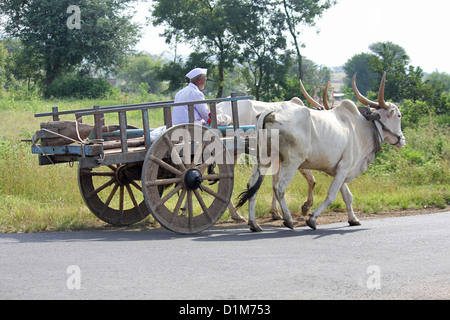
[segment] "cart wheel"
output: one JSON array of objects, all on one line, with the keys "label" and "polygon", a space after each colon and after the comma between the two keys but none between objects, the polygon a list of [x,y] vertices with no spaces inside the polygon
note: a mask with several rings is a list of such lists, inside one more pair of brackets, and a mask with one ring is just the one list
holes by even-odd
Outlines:
[{"label": "cart wheel", "polygon": [[148,216],[150,212],[144,203],[140,181],[142,169],[142,164],[131,165],[127,164],[119,165],[102,166],[92,169],[79,167],[78,174],[79,187],[84,200],[89,209],[100,219],[110,224],[117,226],[127,226],[139,222]]},{"label": "cart wheel", "polygon": [[163,226],[172,231],[183,234],[193,234],[204,230],[214,225],[226,209],[232,196],[234,177],[234,166],[231,158],[222,141],[216,133],[202,126],[191,124],[185,124],[171,128],[155,141],[146,156],[142,172],[143,190],[145,202],[156,220]]}]

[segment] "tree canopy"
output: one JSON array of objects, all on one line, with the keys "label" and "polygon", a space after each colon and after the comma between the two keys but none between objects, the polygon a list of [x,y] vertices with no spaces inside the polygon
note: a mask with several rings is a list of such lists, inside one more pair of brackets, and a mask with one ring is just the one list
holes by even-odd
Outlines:
[{"label": "tree canopy", "polygon": [[6,33],[10,36],[20,39],[24,47],[23,54],[36,59],[41,69],[45,71],[45,84],[50,85],[56,78],[64,73],[72,70],[82,63],[89,64],[95,69],[114,70],[121,64],[137,42],[139,35],[139,28],[137,24],[131,22],[131,15],[124,13],[133,0],[101,0],[97,1],[85,0],[5,0],[0,3],[0,9],[7,17],[4,25]]},{"label": "tree canopy", "polygon": [[[282,69],[289,70],[293,55],[287,50],[286,31],[291,34],[296,52],[298,69],[296,73],[298,78],[303,78],[302,57],[300,53],[301,44],[299,40],[301,27],[314,25],[314,19],[319,16],[334,3],[334,1],[306,0],[182,0],[169,1],[154,0],[155,4],[151,10],[153,24],[164,26],[164,35],[168,43],[180,41],[191,43],[198,53],[206,53],[217,61],[217,76],[218,88],[217,97],[221,97],[223,93],[223,86],[226,72],[234,67],[236,61],[247,66],[250,71],[247,75],[253,83],[254,94],[259,97],[260,93],[268,88],[276,80],[285,81],[280,75]],[[263,96],[273,96],[273,93],[266,92]]]}]

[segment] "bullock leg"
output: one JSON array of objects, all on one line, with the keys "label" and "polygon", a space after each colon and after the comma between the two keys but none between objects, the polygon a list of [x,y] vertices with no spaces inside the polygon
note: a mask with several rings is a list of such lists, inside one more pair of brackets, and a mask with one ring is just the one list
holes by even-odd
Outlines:
[{"label": "bullock leg", "polygon": [[[341,188],[344,183],[346,177],[348,172],[347,170],[340,170],[338,168],[338,172],[334,178],[331,184],[329,189],[328,194],[324,202],[315,210],[310,214],[309,219],[305,222],[311,229],[316,229],[316,219],[327,207],[333,203],[336,197],[338,192]],[[339,164],[338,167],[343,166],[343,164]]]},{"label": "bullock leg", "polygon": [[302,209],[302,215],[305,216],[309,211],[313,204],[313,197],[314,193],[313,192],[316,182],[311,170],[299,169],[299,171],[304,177],[307,180],[309,188],[308,191],[308,197],[307,201],[303,204]]},{"label": "bullock leg", "polygon": [[290,229],[294,229],[294,227],[291,214],[288,208],[287,204],[285,200],[285,192],[288,186],[291,182],[294,177],[299,165],[298,163],[290,164],[282,163],[279,174],[278,179],[275,185],[275,192],[277,199],[280,204],[281,208],[284,218],[284,225]]},{"label": "bullock leg", "polygon": [[230,213],[232,219],[239,222],[246,222],[246,219],[240,215],[235,207],[231,201],[230,202],[228,205],[228,209]]},{"label": "bullock leg", "polygon": [[353,197],[346,183],[344,183],[341,188],[340,191],[344,201],[347,207],[348,213],[348,222],[350,226],[354,226],[361,225],[360,221],[358,220],[353,211],[352,205],[353,199]]},{"label": "bullock leg", "polygon": [[275,220],[282,220],[283,218],[280,214],[277,207],[277,200],[275,192],[275,184],[278,179],[278,172],[272,175],[272,200],[271,211],[272,219]]},{"label": "bullock leg", "polygon": [[[256,199],[258,191],[256,191],[254,195],[248,200],[249,202],[249,215],[248,224],[249,226],[251,231],[256,232],[261,232],[262,228],[257,224],[256,220],[255,211],[255,207]],[[261,185],[264,178],[264,175],[260,175],[259,171],[259,167],[257,164],[254,168],[253,172],[248,184],[248,189],[249,187],[254,186],[258,183],[258,179],[261,179],[260,182]]]}]

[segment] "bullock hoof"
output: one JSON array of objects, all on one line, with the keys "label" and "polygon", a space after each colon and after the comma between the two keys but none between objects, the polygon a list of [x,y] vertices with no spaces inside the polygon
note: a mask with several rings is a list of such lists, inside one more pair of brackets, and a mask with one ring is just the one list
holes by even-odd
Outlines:
[{"label": "bullock hoof", "polygon": [[286,225],[286,227],[291,229],[294,230],[294,225],[292,221],[288,221],[284,220],[283,223],[285,227]]},{"label": "bullock hoof", "polygon": [[361,224],[359,220],[354,220],[352,221],[348,221],[349,225],[352,226],[360,226]]},{"label": "bullock hoof", "polygon": [[311,229],[316,230],[316,222],[310,218],[307,221],[306,219],[306,223]]},{"label": "bullock hoof", "polygon": [[249,221],[248,225],[250,226],[250,230],[253,232],[262,232],[262,228],[255,222],[251,221]]},{"label": "bullock hoof", "polygon": [[282,220],[283,218],[279,213],[278,211],[272,211],[271,213],[273,221],[274,220]]},{"label": "bullock hoof", "polygon": [[246,219],[236,212],[237,213],[231,213],[231,217],[233,221],[234,220],[238,222],[246,222]]},{"label": "bullock hoof", "polygon": [[305,203],[302,207],[302,215],[305,216],[307,215],[311,207],[306,201]]}]

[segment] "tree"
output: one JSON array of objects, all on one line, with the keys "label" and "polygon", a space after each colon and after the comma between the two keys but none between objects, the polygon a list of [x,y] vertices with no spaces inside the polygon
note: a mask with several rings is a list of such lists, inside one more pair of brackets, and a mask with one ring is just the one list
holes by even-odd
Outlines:
[{"label": "tree", "polygon": [[450,92],[450,75],[446,73],[440,73],[437,71],[434,72],[426,76],[425,79],[427,81],[433,86],[441,86],[444,91]]},{"label": "tree", "polygon": [[123,13],[134,0],[100,0],[96,1],[84,0],[5,0],[0,3],[0,10],[6,14],[5,30],[10,36],[18,38],[22,41],[24,48],[23,55],[37,59],[41,68],[45,73],[45,85],[49,85],[59,76],[72,70],[83,62],[91,64],[97,69],[103,69],[107,71],[115,70],[129,54],[133,46],[137,43],[139,28],[137,24],[131,22],[131,15]]},{"label": "tree", "polygon": [[344,64],[343,68],[346,74],[344,81],[345,85],[350,88],[352,87],[352,79],[354,74],[358,72],[358,88],[361,93],[365,96],[372,88],[372,83],[377,79],[377,75],[371,68],[370,62],[373,54],[363,53],[359,54],[355,55],[351,58]]},{"label": "tree", "polygon": [[211,56],[215,56],[218,63],[218,80],[219,85],[217,95],[218,98],[222,97],[225,77],[225,69],[231,67],[238,51],[238,47],[229,25],[230,17],[225,14],[224,9],[229,5],[237,5],[239,1],[231,0],[218,0],[214,1],[194,0],[175,0],[171,1],[163,0],[154,0],[155,4],[152,10],[152,19],[154,25],[163,25],[165,28],[163,35],[166,39],[167,44],[173,42],[173,40],[189,42],[195,47],[197,52],[209,54]]},{"label": "tree", "polygon": [[287,27],[292,38],[294,47],[297,55],[298,73],[299,79],[303,79],[303,70],[302,66],[303,58],[300,49],[304,45],[300,41],[301,30],[300,29],[301,26],[315,26],[315,17],[320,17],[326,9],[327,10],[337,2],[333,0],[320,1],[322,0],[274,0],[273,4],[276,6],[281,6],[285,15]]},{"label": "tree", "polygon": [[157,79],[157,75],[163,63],[161,57],[152,56],[142,52],[135,55],[130,56],[127,63],[123,66],[117,76],[120,79],[125,81],[125,91],[137,92],[141,84],[144,83],[148,86],[148,93],[159,93],[162,89],[162,82]]},{"label": "tree", "polygon": [[2,94],[3,88],[6,78],[6,70],[5,68],[8,55],[8,53],[4,46],[2,42],[0,42],[0,95]]},{"label": "tree", "polygon": [[379,42],[371,44],[369,47],[373,54],[369,56],[370,70],[376,73],[377,77],[372,82],[372,92],[378,92],[378,87],[384,72],[388,73],[388,78],[385,91],[386,96],[395,101],[401,101],[404,97],[402,86],[409,80],[405,79],[410,58],[406,53],[405,49],[398,45],[389,41],[387,42]]},{"label": "tree", "polygon": [[267,1],[262,0],[256,1],[241,1],[239,10],[234,9],[238,6],[228,7],[226,9],[233,8],[233,13],[228,13],[227,16],[232,17],[235,21],[231,23],[232,31],[236,38],[237,43],[241,46],[241,53],[238,58],[238,61],[248,68],[247,79],[257,101],[262,97],[268,100],[275,98],[278,85],[284,80],[286,73],[290,66],[287,58],[289,54],[286,50],[286,41],[283,33],[284,27],[284,16],[278,11],[268,10]]},{"label": "tree", "polygon": [[17,80],[25,80],[26,84],[27,92],[30,93],[33,82],[33,86],[42,79],[38,57],[30,56],[25,53],[22,41],[15,39],[8,38],[1,41],[8,52],[7,61],[5,68],[7,79],[6,85],[9,87],[11,85]]},{"label": "tree", "polygon": [[186,61],[180,58],[178,61],[172,61],[163,65],[157,72],[157,79],[163,81],[169,81],[169,86],[165,93],[171,94],[173,98],[175,92],[188,84],[189,80],[185,76],[188,72],[198,66],[201,66],[208,69],[208,80],[204,90],[209,92],[218,88],[219,84],[214,81],[211,75],[214,71],[214,64],[210,60],[208,54],[195,52],[191,53]]}]

